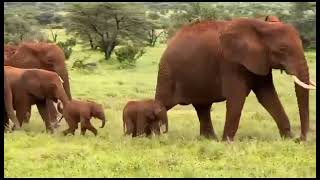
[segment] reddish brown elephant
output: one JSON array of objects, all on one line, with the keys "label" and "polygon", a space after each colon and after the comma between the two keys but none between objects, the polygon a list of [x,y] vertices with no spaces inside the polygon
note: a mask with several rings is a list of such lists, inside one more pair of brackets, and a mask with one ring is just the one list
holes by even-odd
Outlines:
[{"label": "reddish brown elephant", "polygon": [[[91,131],[94,135],[97,135],[97,131],[92,125],[89,120],[93,117],[102,120],[102,124],[100,128],[104,128],[106,120],[104,112],[102,105],[92,101],[86,101],[72,100],[67,103],[68,104],[63,104],[63,107],[61,107],[61,103],[58,103],[58,109],[60,113],[62,113],[69,127],[69,128],[63,131],[63,134],[66,135],[70,133],[74,135],[75,131],[78,127],[78,123],[82,124],[81,125],[81,135],[85,135],[85,133],[87,129]],[[61,117],[60,122],[62,118],[63,117]]]},{"label": "reddish brown elephant", "polygon": [[[17,46],[11,45],[4,45],[4,54],[5,58],[4,63],[5,66],[11,66],[19,68],[31,68],[44,69],[50,71],[56,72],[60,76],[64,82],[63,85],[66,92],[69,98],[72,99],[70,88],[68,71],[65,62],[65,58],[64,53],[61,48],[54,44],[48,43],[44,43],[23,43]],[[50,110],[50,114],[55,120],[57,117],[57,112],[52,101],[48,101],[48,105]]]},{"label": "reddish brown elephant", "polygon": [[132,137],[140,136],[141,135],[146,134],[148,137],[152,132],[159,136],[160,132],[160,125],[166,125],[166,129],[164,132],[168,132],[168,124],[167,113],[165,107],[159,102],[154,100],[148,99],[149,100],[135,101],[129,101],[125,106],[123,110],[123,130],[126,135],[132,135]]},{"label": "reddish brown elephant", "polygon": [[210,21],[197,23],[183,27],[172,39],[162,56],[159,65],[155,99],[161,102],[168,110],[178,104],[183,105],[192,104],[197,112],[200,123],[200,134],[208,138],[217,139],[211,122],[210,111],[212,103],[226,101],[226,119],[222,140],[233,140],[239,125],[239,121],[245,100],[251,90],[254,92],[260,104],[266,109],[276,122],[282,137],[292,137],[289,120],[282,106],[273,83],[272,74],[272,69],[281,69],[294,78],[296,95],[299,109],[301,125],[301,140],[306,140],[309,126],[309,89],[315,89],[315,84],[309,80],[309,70],[299,34],[292,25],[281,23],[269,23],[261,20],[240,18],[228,21]]},{"label": "reddish brown elephant", "polygon": [[56,120],[51,119],[50,112],[48,109],[48,100],[51,100],[55,102],[59,99],[61,101],[65,104],[70,100],[64,90],[62,80],[57,73],[45,70],[39,69],[25,69],[17,68],[9,66],[4,66],[4,71],[11,89],[12,96],[13,102],[13,107],[16,111],[17,117],[21,126],[23,122],[29,120],[31,113],[31,106],[36,104],[40,114],[45,123],[47,131],[53,132],[52,124],[56,122]]}]

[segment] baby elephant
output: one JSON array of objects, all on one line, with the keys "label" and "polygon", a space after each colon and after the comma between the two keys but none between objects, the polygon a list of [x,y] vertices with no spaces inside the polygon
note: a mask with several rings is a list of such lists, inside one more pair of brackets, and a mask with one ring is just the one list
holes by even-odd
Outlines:
[{"label": "baby elephant", "polygon": [[106,122],[105,117],[104,111],[102,105],[96,103],[91,101],[87,101],[71,100],[63,107],[61,107],[61,103],[59,101],[58,106],[58,111],[63,115],[60,120],[64,117],[69,127],[69,128],[63,131],[63,134],[66,135],[70,133],[74,135],[75,130],[78,128],[78,124],[80,121],[81,125],[81,135],[84,135],[87,129],[91,131],[94,135],[97,135],[97,131],[92,125],[89,120],[93,117],[102,120],[102,126],[99,128],[103,128]]},{"label": "baby elephant", "polygon": [[165,134],[168,130],[168,121],[166,109],[158,102],[154,100],[144,100],[142,101],[129,101],[125,106],[123,110],[123,123],[124,135],[128,135],[132,134],[132,138],[133,137],[139,136],[145,133],[148,137],[152,132],[159,136],[160,132],[160,126],[166,124],[166,129],[164,132]]}]

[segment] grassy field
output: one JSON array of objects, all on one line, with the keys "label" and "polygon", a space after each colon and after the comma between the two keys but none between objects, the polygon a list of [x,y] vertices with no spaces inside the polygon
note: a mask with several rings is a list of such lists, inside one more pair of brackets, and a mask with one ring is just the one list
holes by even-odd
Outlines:
[{"label": "grassy field", "polygon": [[[44,124],[35,108],[33,108],[30,123],[25,125],[22,131],[11,133],[5,133],[4,160],[4,177],[316,177],[316,91],[310,91],[310,130],[308,142],[301,144],[296,143],[292,140],[281,140],[275,122],[257,101],[254,95],[250,94],[245,104],[235,142],[231,144],[211,141],[199,137],[199,124],[196,114],[192,106],[177,106],[168,112],[169,120],[169,132],[159,137],[134,139],[123,136],[122,123],[122,109],[127,101],[154,97],[158,67],[158,62],[166,45],[160,45],[156,47],[147,49],[147,53],[140,58],[135,69],[125,70],[119,70],[115,60],[105,63],[99,63],[98,69],[93,72],[82,72],[78,70],[70,70],[72,95],[77,99],[91,99],[103,104],[108,121],[104,129],[98,128],[102,121],[92,120],[99,133],[97,138],[89,132],[86,136],[80,136],[78,129],[76,135],[64,137],[60,132],[68,127],[64,121],[56,134],[50,135],[44,132]],[[300,133],[300,124],[293,82],[290,77],[274,70],[275,85],[283,105],[289,117],[293,132],[297,137]],[[74,60],[87,58],[86,62],[97,62],[103,60],[103,54],[85,49],[78,44],[67,63],[70,68]],[[225,117],[225,102],[213,104],[211,113],[214,127],[221,140]],[[316,52],[306,52],[309,62],[311,78],[316,80]]]}]

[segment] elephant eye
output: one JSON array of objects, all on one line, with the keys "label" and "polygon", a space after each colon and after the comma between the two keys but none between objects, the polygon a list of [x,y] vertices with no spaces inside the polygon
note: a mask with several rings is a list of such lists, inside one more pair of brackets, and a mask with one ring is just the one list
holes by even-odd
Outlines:
[{"label": "elephant eye", "polygon": [[283,46],[280,46],[279,50],[282,52],[285,52],[288,48],[289,47],[285,45],[281,45]]}]

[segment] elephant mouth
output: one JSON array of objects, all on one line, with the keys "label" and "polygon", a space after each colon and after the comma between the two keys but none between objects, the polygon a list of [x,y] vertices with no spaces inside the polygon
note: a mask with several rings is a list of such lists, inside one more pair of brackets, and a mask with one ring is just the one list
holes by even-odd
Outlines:
[{"label": "elephant mouth", "polygon": [[309,84],[307,84],[300,80],[295,74],[288,70],[289,69],[284,67],[286,66],[282,65],[276,69],[280,69],[280,73],[282,74],[284,70],[285,71],[287,75],[291,76],[291,77],[297,85],[298,85],[304,88],[304,89],[315,90],[316,88],[316,83],[314,81],[310,80],[309,79]]}]

